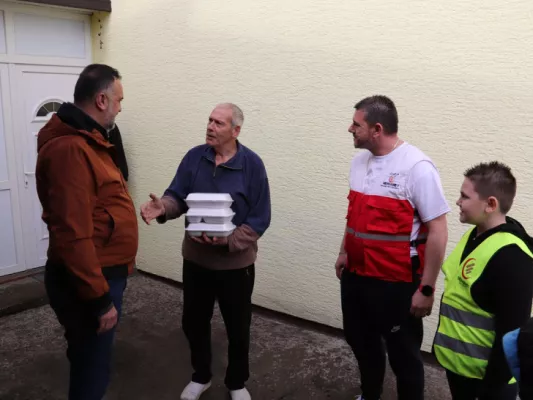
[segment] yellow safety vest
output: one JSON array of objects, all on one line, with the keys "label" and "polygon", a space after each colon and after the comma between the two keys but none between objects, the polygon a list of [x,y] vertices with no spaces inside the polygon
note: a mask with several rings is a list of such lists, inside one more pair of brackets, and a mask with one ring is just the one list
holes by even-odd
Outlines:
[{"label": "yellow safety vest", "polygon": [[[497,232],[486,239],[461,262],[461,258],[473,228],[472,227],[462,238],[454,250],[446,260],[442,268],[445,275],[444,295],[441,304],[439,326],[434,343],[434,351],[438,361],[445,368],[458,375],[470,378],[483,379],[495,339],[494,315],[481,309],[472,298],[471,287],[479,278],[490,260],[499,249],[512,244],[518,245],[526,254],[533,258],[533,254],[524,241],[511,233],[503,232]],[[514,377],[510,383],[515,383]]]}]

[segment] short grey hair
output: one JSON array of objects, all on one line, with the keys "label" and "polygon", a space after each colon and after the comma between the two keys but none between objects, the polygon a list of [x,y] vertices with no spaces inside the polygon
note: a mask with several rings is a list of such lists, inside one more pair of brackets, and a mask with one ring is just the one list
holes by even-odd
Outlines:
[{"label": "short grey hair", "polygon": [[243,125],[244,119],[243,111],[236,105],[232,103],[222,103],[217,106],[218,107],[223,107],[230,108],[232,111],[232,126],[234,127],[238,126],[240,127]]}]

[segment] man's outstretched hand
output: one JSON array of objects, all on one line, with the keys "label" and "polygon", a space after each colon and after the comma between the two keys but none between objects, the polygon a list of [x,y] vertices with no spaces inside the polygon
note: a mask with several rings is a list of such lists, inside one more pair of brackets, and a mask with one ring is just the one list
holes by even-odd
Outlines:
[{"label": "man's outstretched hand", "polygon": [[141,216],[144,222],[149,225],[152,220],[165,214],[165,207],[162,200],[154,194],[152,192],[149,196],[151,200],[141,205]]}]

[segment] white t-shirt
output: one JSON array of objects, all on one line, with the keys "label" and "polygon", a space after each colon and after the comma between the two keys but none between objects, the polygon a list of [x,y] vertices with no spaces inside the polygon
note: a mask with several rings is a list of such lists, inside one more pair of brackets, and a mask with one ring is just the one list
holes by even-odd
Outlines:
[{"label": "white t-shirt", "polygon": [[[414,219],[411,240],[416,240],[421,226],[421,221],[425,223],[449,212],[450,209],[444,194],[439,174],[432,161],[416,147],[405,142],[386,156],[374,156],[368,150],[358,154],[353,159],[350,171],[350,188],[361,193],[408,200],[418,214]],[[409,164],[415,162],[413,168],[406,168],[404,164]],[[416,255],[416,249],[411,249],[412,255]]]}]

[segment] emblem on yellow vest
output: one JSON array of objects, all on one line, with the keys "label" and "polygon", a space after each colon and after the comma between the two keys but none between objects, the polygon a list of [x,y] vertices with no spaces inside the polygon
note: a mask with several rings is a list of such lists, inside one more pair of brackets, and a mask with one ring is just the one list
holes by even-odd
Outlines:
[{"label": "emblem on yellow vest", "polygon": [[462,275],[463,279],[467,280],[471,277],[468,275],[470,275],[475,266],[476,259],[474,258],[467,258],[469,259],[465,260],[462,266]]}]

